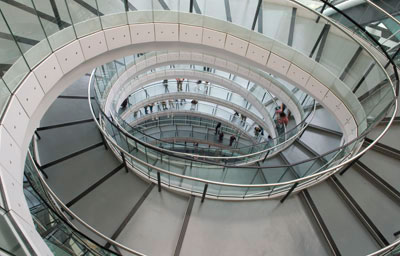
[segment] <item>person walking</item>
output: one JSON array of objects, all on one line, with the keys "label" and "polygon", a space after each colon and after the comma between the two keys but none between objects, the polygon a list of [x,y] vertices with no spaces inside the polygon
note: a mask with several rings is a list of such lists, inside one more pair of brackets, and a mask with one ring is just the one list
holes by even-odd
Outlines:
[{"label": "person walking", "polygon": [[283,112],[282,111],[279,115],[278,124],[285,125],[285,126],[287,125],[289,121],[285,113]]},{"label": "person walking", "polygon": [[167,106],[166,101],[163,101],[161,102],[163,110],[168,110]]},{"label": "person walking", "polygon": [[174,101],[175,100],[171,99],[167,102],[169,103],[169,106],[172,110],[174,107]]},{"label": "person walking", "polygon": [[176,78],[177,84],[177,91],[179,92],[183,91],[183,87],[182,87],[184,79],[185,78]]},{"label": "person walking", "polygon": [[169,92],[168,85],[168,81],[169,80],[165,79],[163,81],[164,88],[165,86],[165,91],[166,93]]},{"label": "person walking", "polygon": [[128,98],[126,98],[121,104],[121,109],[123,110],[127,107],[128,103]]},{"label": "person walking", "polygon": [[247,116],[246,116],[242,114],[241,115],[241,121],[243,126],[244,126],[246,122]]},{"label": "person walking", "polygon": [[258,137],[261,130],[259,127],[260,126],[256,126],[254,129],[254,133],[256,137]]},{"label": "person walking", "polygon": [[219,130],[220,129],[222,124],[219,122],[218,122],[215,128],[215,135],[217,135]]},{"label": "person walking", "polygon": [[230,142],[229,146],[232,146],[234,141],[236,140],[235,134],[234,136],[233,134],[230,138]]},{"label": "person walking", "polygon": [[189,110],[195,110],[196,108],[197,103],[198,105],[198,101],[194,99],[191,101],[191,109]]},{"label": "person walking", "polygon": [[222,131],[219,133],[219,141],[222,142],[223,142],[224,134]]}]

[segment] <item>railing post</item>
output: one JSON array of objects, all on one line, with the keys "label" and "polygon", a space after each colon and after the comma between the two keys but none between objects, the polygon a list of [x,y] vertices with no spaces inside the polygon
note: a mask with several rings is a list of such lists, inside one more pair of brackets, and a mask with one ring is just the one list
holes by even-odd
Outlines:
[{"label": "railing post", "polygon": [[296,184],[295,182],[291,188],[290,188],[288,192],[280,201],[280,203],[283,203],[293,191],[298,185],[299,184],[297,181]]},{"label": "railing post", "polygon": [[128,169],[125,157],[124,153],[121,151],[121,154],[122,160],[127,174],[129,172]]},{"label": "railing post", "polygon": [[[324,11],[327,5],[327,4],[325,1],[324,4],[320,12],[322,15]],[[321,16],[319,15],[316,21],[316,23],[318,23],[320,19]]]},{"label": "railing post", "polygon": [[194,0],[190,0],[189,12],[192,13],[193,13]]},{"label": "railing post", "polygon": [[158,192],[161,192],[161,179],[160,172],[157,172],[157,176],[158,188]]},{"label": "railing post", "polygon": [[207,182],[204,187],[204,188],[202,196],[201,203],[203,203],[204,202],[208,187],[208,186]]}]

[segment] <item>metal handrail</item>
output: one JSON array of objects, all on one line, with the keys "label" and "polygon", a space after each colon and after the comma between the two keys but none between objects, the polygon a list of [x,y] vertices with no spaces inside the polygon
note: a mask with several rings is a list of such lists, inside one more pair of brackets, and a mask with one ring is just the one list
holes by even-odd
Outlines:
[{"label": "metal handrail", "polygon": [[[200,155],[196,154],[185,153],[173,151],[169,151],[165,149],[159,148],[159,150],[182,155],[186,155],[192,157],[206,158],[213,159],[238,159],[247,157],[251,157],[256,155],[261,154],[279,147],[285,144],[288,141],[284,141],[284,142],[263,150],[254,153],[238,156],[227,157],[205,156]],[[278,139],[282,137],[286,137],[286,135],[301,126],[304,126],[295,134],[289,138],[292,139],[299,136],[307,127],[315,115],[316,108],[316,104],[314,100],[313,110],[307,114],[307,116],[303,119],[301,123],[298,124],[294,127],[282,134],[272,140]],[[148,136],[158,141],[164,142],[162,140],[152,137],[142,132],[129,124],[125,120],[121,120],[132,129],[144,135],[144,136]],[[235,148],[238,149],[249,148],[258,146],[262,144],[267,144],[270,142],[268,141],[262,142],[254,145],[248,146],[244,146],[240,148]],[[118,126],[126,132],[129,133],[125,129],[121,124],[117,123]],[[113,120],[119,120],[114,117]],[[309,118],[309,122],[305,121]]]},{"label": "metal handrail", "polygon": [[[58,203],[60,207],[77,221],[88,229],[95,234],[108,242],[113,245],[126,251],[134,254],[135,255],[142,256],[146,256],[146,255],[121,244],[112,239],[98,231],[94,228],[88,224],[77,215],[64,204],[61,199],[59,199],[55,193],[46,182],[40,173],[40,171],[36,165],[37,164],[33,164],[36,173],[45,189],[48,191],[52,198],[53,199]],[[28,155],[31,160],[34,161],[32,156],[30,152],[28,152]]]},{"label": "metal handrail", "polygon": [[[143,145],[147,146],[152,148],[157,147],[157,151],[161,151],[166,152],[170,154],[182,155],[202,159],[239,159],[249,157],[251,157],[269,152],[287,143],[287,139],[283,143],[275,145],[269,148],[256,152],[249,154],[237,156],[207,156],[195,154],[180,152],[170,150],[166,149],[160,148],[154,145],[149,144],[143,141],[141,141]],[[293,128],[289,131],[284,134],[286,134],[295,129],[301,126],[303,126],[298,133],[290,138],[292,140],[302,134],[307,127],[308,127],[308,123],[304,122],[311,116],[311,121],[315,115],[316,107],[316,103],[314,99],[313,109],[303,120],[302,122],[298,124]],[[132,136],[118,123],[116,125],[124,131],[125,135],[136,141],[136,139]],[[92,77],[94,76],[94,71],[92,71],[91,78],[89,82],[89,88],[91,85],[91,81],[93,81]],[[250,164],[264,159],[261,157],[255,161],[246,163],[246,164]],[[145,135],[146,134],[136,129],[141,134]],[[98,95],[94,95],[97,102],[99,100],[95,97]],[[93,104],[90,101],[89,104]],[[101,110],[105,116],[105,113]],[[260,145],[257,144],[253,146]],[[134,129],[136,128],[131,127]],[[115,120],[115,118],[112,119]]]},{"label": "metal handrail", "polygon": [[[321,176],[332,171],[336,171],[353,160],[359,157],[377,143],[377,141],[385,135],[390,126],[391,125],[386,126],[383,132],[377,138],[377,139],[355,155],[336,166],[331,167],[324,171],[320,172],[301,178],[285,182],[264,184],[238,184],[219,182],[207,180],[179,174],[169,171],[163,169],[148,163],[132,155],[115,142],[104,129],[98,120],[95,114],[92,106],[90,86],[88,88],[88,100],[90,108],[89,108],[96,123],[99,129],[107,141],[124,154],[127,155],[136,161],[150,168],[166,174],[182,178],[209,184],[236,187],[254,187],[254,188],[275,186],[291,184],[307,180],[314,177]],[[336,149],[319,156],[288,165],[282,165],[276,167],[292,167],[302,163],[319,159],[337,150],[341,150],[366,136],[373,127],[370,127],[360,136],[354,139],[342,146]],[[396,116],[398,103],[396,98],[393,102],[394,105],[394,113],[388,123],[391,124]],[[238,166],[220,165],[229,168],[243,168],[242,166]],[[99,113],[108,119],[100,107]],[[197,159],[188,159],[197,162],[204,162]],[[255,167],[249,166],[248,168],[260,169],[260,167]],[[93,71],[89,83],[90,85],[91,83],[93,76]],[[144,144],[137,140],[135,141],[145,146]],[[122,130],[125,136],[129,136],[129,134],[125,134]],[[210,163],[214,165],[219,165],[214,163]]]}]

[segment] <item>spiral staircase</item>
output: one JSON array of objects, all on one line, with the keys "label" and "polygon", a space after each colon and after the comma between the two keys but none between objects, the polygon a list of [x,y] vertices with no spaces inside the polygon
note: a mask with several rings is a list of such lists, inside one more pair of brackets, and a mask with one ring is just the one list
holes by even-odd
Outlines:
[{"label": "spiral staircase", "polygon": [[[0,4],[1,73],[0,88],[1,124],[0,128],[1,220],[0,252],[5,255],[400,255],[400,188],[397,98],[399,83],[397,71],[400,23],[396,19],[399,7],[396,1],[232,1],[118,1],[27,1],[1,0]],[[287,126],[277,125],[277,107],[284,104],[290,117]],[[220,141],[215,128],[218,122],[226,136]],[[186,78],[180,90],[175,79]],[[263,127],[263,134],[254,134],[254,127]],[[233,135],[237,139],[230,144],[229,138]],[[151,111],[146,107],[155,104]]]}]

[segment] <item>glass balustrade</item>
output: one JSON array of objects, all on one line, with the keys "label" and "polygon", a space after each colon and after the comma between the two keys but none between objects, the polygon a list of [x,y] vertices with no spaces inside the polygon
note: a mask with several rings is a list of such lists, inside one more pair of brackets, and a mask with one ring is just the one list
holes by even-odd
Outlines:
[{"label": "glass balustrade", "polygon": [[[165,114],[186,111],[194,113],[197,112],[205,113],[230,122],[235,124],[246,132],[248,133],[250,129],[254,129],[254,123],[250,120],[247,122],[243,122],[235,115],[235,111],[227,108],[223,109],[219,106],[215,106],[208,104],[204,104],[200,102],[194,106],[194,105],[188,102],[183,103],[180,98],[177,103],[175,100],[172,102],[173,108],[172,110],[166,99],[165,104],[159,103],[154,106],[151,114],[149,109],[148,114],[138,113],[138,109],[134,108],[131,110],[132,114],[126,120],[125,122],[117,117],[112,118],[118,120],[120,125],[131,133],[137,136],[134,132],[135,131],[142,135],[145,135],[145,131],[139,130],[135,127],[136,123],[129,125],[137,119],[139,120],[145,115],[156,117],[159,112]],[[270,155],[275,154],[289,145],[301,132],[305,128],[306,122],[304,121],[297,125],[288,132],[283,131],[276,137],[272,139],[268,139],[268,135],[266,134],[261,138],[261,142],[254,145],[240,148],[239,155],[233,153],[228,151],[222,154],[227,157],[226,161],[235,161],[239,164],[248,164],[263,160]],[[153,104],[152,99],[146,87],[137,92],[142,95],[138,97],[132,96],[136,99],[144,99],[147,97]],[[219,156],[207,156],[206,158],[210,160],[216,160],[220,161],[225,157]],[[150,87],[156,87],[158,92],[163,91],[163,84],[156,84]],[[305,104],[312,106],[314,105],[314,101],[310,98]],[[313,107],[307,107],[309,116],[313,112]],[[159,139],[152,137],[143,141],[149,140],[153,141]],[[191,154],[179,153],[182,155],[188,155],[192,157],[196,154]],[[164,141],[158,141],[157,145],[164,144]],[[92,83],[96,84],[97,80],[92,78]],[[132,106],[136,106],[138,102],[133,101]],[[198,87],[186,86],[186,89]],[[97,93],[94,94],[97,101]],[[161,95],[166,95],[169,93],[165,93]],[[196,89],[192,89],[193,91],[197,91]],[[170,110],[166,110],[169,106]],[[194,83],[193,85],[198,85]]]}]

